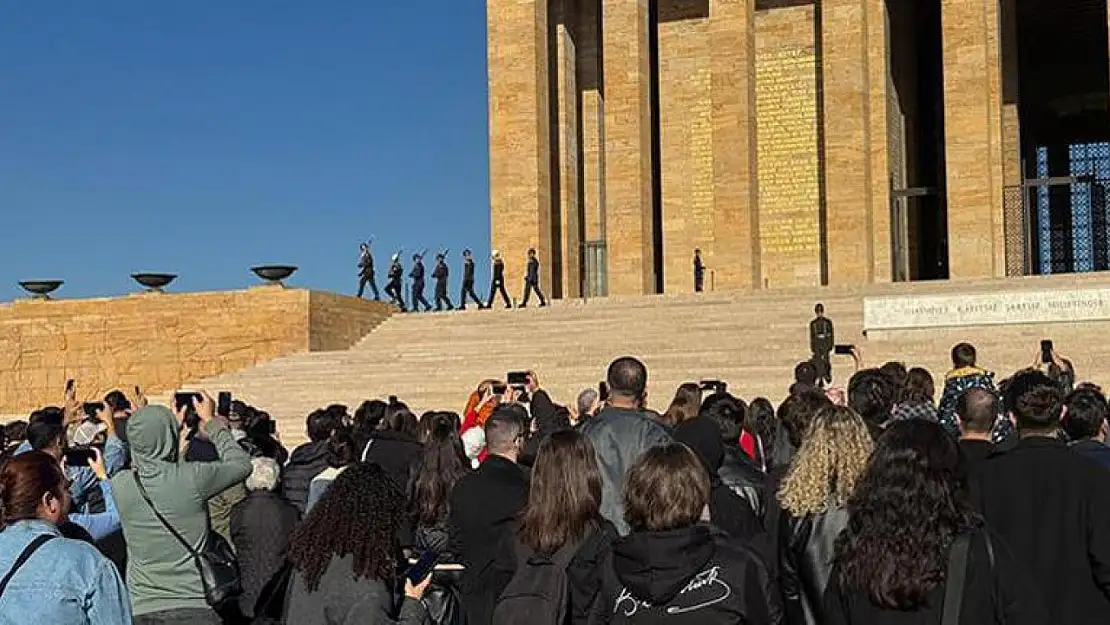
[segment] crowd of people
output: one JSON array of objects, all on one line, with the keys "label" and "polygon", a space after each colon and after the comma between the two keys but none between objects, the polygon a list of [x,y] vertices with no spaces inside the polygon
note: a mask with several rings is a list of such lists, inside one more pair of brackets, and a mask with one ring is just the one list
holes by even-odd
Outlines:
[{"label": "crowd of people", "polygon": [[0,622],[183,624],[244,623],[462,625],[735,624],[756,625],[1095,624],[1110,619],[1110,458],[1107,396],[1093,383],[1077,383],[1072,362],[1054,353],[997,383],[966,342],[952,349],[952,369],[938,385],[927,370],[897,362],[857,370],[845,388],[827,388],[820,367],[802,362],[782,401],[734,396],[724,384],[682,384],[666,411],[649,410],[646,366],[632,357],[612,361],[600,391],[592,385],[564,406],[554,401],[533,371],[518,385],[490,379],[479,384],[461,411],[414,414],[399,398],[321,408],[306,417],[307,443],[287,452],[265,413],[236,401],[224,417],[206,393],[173,410],[115,392],[99,404],[79,404],[71,387],[62,407],[45,408],[4,429],[0,486]]}]

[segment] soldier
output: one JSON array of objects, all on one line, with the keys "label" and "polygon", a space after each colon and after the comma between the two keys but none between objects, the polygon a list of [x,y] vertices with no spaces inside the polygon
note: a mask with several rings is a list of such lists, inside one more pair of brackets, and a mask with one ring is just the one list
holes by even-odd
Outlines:
[{"label": "soldier", "polygon": [[519,308],[523,308],[527,306],[531,294],[534,290],[540,301],[540,307],[546,307],[546,299],[539,286],[539,274],[540,264],[537,258],[536,250],[534,248],[528,250],[527,272],[525,278],[525,289],[522,302]]},{"label": "soldier", "polygon": [[814,307],[816,317],[810,322],[809,327],[812,361],[817,371],[819,385],[827,384],[832,382],[830,355],[835,345],[835,339],[833,323],[825,316],[825,310],[823,304],[819,303]]},{"label": "soldier", "polygon": [[369,243],[362,243],[360,247],[360,259],[358,264],[360,280],[357,297],[362,298],[365,291],[365,287],[369,284],[373,292],[375,301],[380,301],[380,294],[375,279],[375,274],[373,257],[371,253]]},{"label": "soldier", "polygon": [[704,278],[705,268],[701,256],[701,249],[695,249],[695,254],[693,263],[694,267],[694,285],[696,294],[704,291]]},{"label": "soldier", "polygon": [[468,297],[472,299],[477,305],[479,309],[485,308],[484,304],[474,291],[474,280],[475,264],[470,249],[463,250],[464,263],[462,288],[460,296],[461,302],[459,309],[465,310]]},{"label": "soldier", "polygon": [[403,298],[402,282],[403,278],[403,267],[401,263],[399,254],[392,255],[392,262],[389,273],[389,282],[385,290],[390,297],[392,302],[398,306],[402,312],[407,312]]},{"label": "soldier", "polygon": [[437,264],[433,272],[432,277],[436,280],[435,293],[435,311],[442,311],[445,302],[448,311],[455,309],[449,298],[448,293],[448,282],[449,272],[444,252],[436,255]]},{"label": "soldier", "polygon": [[505,304],[506,308],[513,308],[510,299],[505,289],[504,276],[504,261],[499,251],[494,250],[492,257],[493,262],[491,288],[488,302],[486,306],[487,309],[491,308],[496,294],[500,292]]},{"label": "soldier", "polygon": [[425,271],[421,254],[414,254],[413,257],[414,266],[409,275],[412,280],[412,294],[413,312],[418,311],[420,306],[423,305],[426,313],[433,308],[426,300],[424,296],[425,280]]}]

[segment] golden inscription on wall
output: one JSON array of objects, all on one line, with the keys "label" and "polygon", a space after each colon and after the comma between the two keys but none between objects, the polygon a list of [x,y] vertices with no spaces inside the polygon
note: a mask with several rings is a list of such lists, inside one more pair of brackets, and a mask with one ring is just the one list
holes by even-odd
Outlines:
[{"label": "golden inscription on wall", "polygon": [[768,286],[817,285],[820,279],[819,189],[817,136],[816,63],[813,36],[813,6],[760,11],[756,18],[756,93],[760,236],[763,279]]}]

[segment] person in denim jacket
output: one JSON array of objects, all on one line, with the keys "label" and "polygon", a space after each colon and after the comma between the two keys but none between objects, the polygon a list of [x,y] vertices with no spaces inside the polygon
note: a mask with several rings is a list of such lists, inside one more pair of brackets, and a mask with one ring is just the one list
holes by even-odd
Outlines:
[{"label": "person in denim jacket", "polygon": [[[43,452],[32,451],[6,461],[0,474],[0,579],[8,577],[8,583],[0,592],[0,625],[20,625],[30,622],[58,625],[126,625],[132,622],[130,598],[116,567],[92,546],[84,542],[62,537],[57,525],[66,519],[69,500],[64,472],[55,458]],[[41,535],[50,537],[33,551],[28,550]],[[26,551],[28,555],[17,570],[14,565]]]}]

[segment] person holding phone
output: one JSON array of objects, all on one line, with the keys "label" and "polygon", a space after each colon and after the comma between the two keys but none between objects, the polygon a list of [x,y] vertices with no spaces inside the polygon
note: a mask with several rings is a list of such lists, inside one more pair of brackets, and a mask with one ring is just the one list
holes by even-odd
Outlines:
[{"label": "person holding phone", "polygon": [[99,450],[94,447],[87,450],[92,456],[86,460],[86,466],[91,469],[97,478],[105,508],[104,512],[97,513],[83,512],[77,512],[69,514],[69,520],[87,531],[94,541],[99,541],[119,530],[122,525],[103,457]]}]

